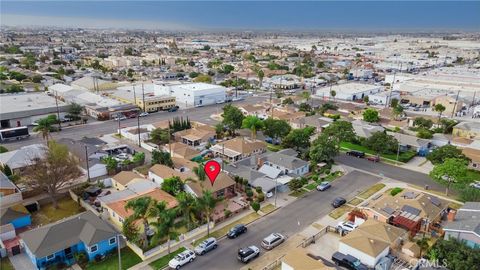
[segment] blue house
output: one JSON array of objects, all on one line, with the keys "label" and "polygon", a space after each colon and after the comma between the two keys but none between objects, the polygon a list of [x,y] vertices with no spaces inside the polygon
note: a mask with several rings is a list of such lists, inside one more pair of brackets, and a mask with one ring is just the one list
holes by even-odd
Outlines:
[{"label": "blue house", "polygon": [[28,210],[22,205],[18,204],[18,205],[11,206],[5,209],[0,210],[0,225],[5,225],[11,223],[14,227],[16,229],[22,228],[31,225],[31,216]]},{"label": "blue house", "polygon": [[117,242],[119,235],[109,224],[102,220],[91,211],[87,211],[56,223],[51,224],[20,234],[22,244],[26,253],[30,258],[33,264],[39,269],[45,269],[47,266],[62,263],[68,265],[72,265],[75,261],[75,254],[84,253],[89,261],[93,261],[97,257],[103,256],[117,248]]}]

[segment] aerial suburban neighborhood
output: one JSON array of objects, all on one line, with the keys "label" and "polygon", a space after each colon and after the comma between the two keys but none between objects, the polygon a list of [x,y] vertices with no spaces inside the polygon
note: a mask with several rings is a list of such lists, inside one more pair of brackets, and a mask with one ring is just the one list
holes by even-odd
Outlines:
[{"label": "aerial suburban neighborhood", "polygon": [[[396,8],[390,2],[281,2],[270,5],[258,1],[196,2],[71,1],[45,2],[2,2],[0,33],[0,270],[43,270],[50,269],[99,270],[222,269],[297,270],[480,269],[480,27],[480,2],[400,2],[390,18],[370,18]],[[436,13],[427,24],[422,13]],[[385,23],[380,29],[366,22]],[[304,12],[305,18],[286,19]],[[441,20],[449,14],[449,28]],[[286,15],[282,21],[271,12]],[[95,4],[94,13],[84,7]],[[340,19],[351,20],[348,28]]]}]

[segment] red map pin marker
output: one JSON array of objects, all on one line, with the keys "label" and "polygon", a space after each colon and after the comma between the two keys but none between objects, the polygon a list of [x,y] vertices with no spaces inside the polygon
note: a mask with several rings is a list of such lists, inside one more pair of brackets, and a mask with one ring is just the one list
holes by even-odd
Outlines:
[{"label": "red map pin marker", "polygon": [[211,160],[207,162],[204,167],[204,170],[210,181],[212,185],[212,187],[214,183],[221,170],[221,166],[220,165],[217,161]]}]

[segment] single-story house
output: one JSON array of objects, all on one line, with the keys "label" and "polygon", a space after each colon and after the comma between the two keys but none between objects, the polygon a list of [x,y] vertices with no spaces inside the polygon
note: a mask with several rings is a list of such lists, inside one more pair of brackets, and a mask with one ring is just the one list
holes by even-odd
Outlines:
[{"label": "single-story house", "polygon": [[192,172],[181,172],[164,165],[160,164],[156,164],[149,169],[148,176],[149,179],[159,185],[160,187],[164,180],[165,179],[170,178],[176,176],[180,178],[181,180],[185,180],[189,178],[193,179],[197,179],[197,176]]},{"label": "single-story house", "polygon": [[51,265],[62,263],[69,265],[75,264],[75,254],[84,253],[89,261],[93,261],[97,257],[103,256],[115,250],[116,251],[119,234],[107,223],[90,211],[85,212],[51,224],[32,230],[20,234],[22,246],[35,267],[38,269],[44,269]]},{"label": "single-story house", "polygon": [[382,132],[385,130],[382,126],[378,125],[374,125],[369,123],[362,120],[356,120],[352,121],[352,126],[356,134],[360,137],[367,138],[371,137],[373,133],[378,132]]},{"label": "single-story house", "polygon": [[206,143],[214,140],[216,136],[216,132],[214,128],[208,125],[198,125],[193,128],[180,131],[173,133],[175,140],[187,145],[194,147],[205,145]]},{"label": "single-story house", "polygon": [[178,142],[172,142],[174,143],[167,144],[163,146],[163,151],[168,152],[170,153],[172,157],[182,158],[186,159],[191,160],[201,155],[201,152],[197,150],[191,146]]},{"label": "single-story house", "polygon": [[416,151],[420,156],[424,156],[428,153],[431,146],[432,145],[430,140],[426,139],[419,138],[415,136],[404,134],[393,132],[387,132],[387,134],[391,135],[397,139],[401,147],[405,149],[411,149]]},{"label": "single-story house", "polygon": [[308,126],[311,127],[315,127],[317,133],[321,133],[333,120],[332,118],[325,117],[321,117],[317,115],[311,115],[313,116],[309,116],[301,118],[300,118],[290,121],[292,128],[304,128]]},{"label": "single-story house", "polygon": [[222,142],[215,145],[210,148],[214,155],[219,157],[230,162],[235,162],[244,159],[253,155],[263,154],[266,150],[266,143],[262,141],[245,139],[244,137],[238,137],[233,139]]},{"label": "single-story house", "polygon": [[236,196],[235,189],[235,181],[227,174],[221,171],[212,185],[209,180],[203,181],[187,182],[185,185],[185,190],[193,195],[197,197],[203,197],[203,190],[208,190],[212,192],[213,196],[216,198],[230,198]]},{"label": "single-story house", "polygon": [[12,224],[16,230],[17,229],[22,228],[31,225],[31,216],[29,211],[23,205],[19,204],[17,204],[0,210],[0,225]]},{"label": "single-story house", "polygon": [[444,237],[445,239],[454,238],[465,243],[467,245],[473,248],[480,248],[480,202],[466,202],[460,209],[456,210],[450,210],[448,216],[448,220],[447,224],[443,228],[445,233]]},{"label": "single-story house", "polygon": [[469,166],[472,169],[476,170],[480,170],[480,149],[479,149],[467,147],[462,150],[462,153],[470,159]]},{"label": "single-story house", "polygon": [[130,183],[134,182],[139,179],[141,180],[145,179],[140,175],[131,171],[122,171],[117,174],[112,177],[111,176],[112,186],[114,187],[118,190],[124,190]]},{"label": "single-story house", "polygon": [[284,154],[288,152],[283,150],[276,152],[270,152],[265,154],[259,158],[259,165],[267,165],[276,168],[280,170],[282,174],[286,175],[287,174],[294,174],[299,176],[303,176],[309,172],[309,163],[292,155]]},{"label": "single-story house", "polygon": [[460,123],[454,126],[453,128],[452,135],[455,137],[461,137],[465,138],[470,139],[480,138],[480,122],[460,122]]},{"label": "single-story house", "polygon": [[256,116],[260,118],[261,119],[266,119],[267,117],[266,109],[264,106],[256,104],[244,104],[237,107],[242,111],[242,113],[246,116]]},{"label": "single-story house", "polygon": [[18,149],[3,153],[0,154],[0,165],[8,165],[12,171],[18,174],[20,172],[24,169],[34,164],[35,159],[43,158],[45,155],[47,149],[45,145],[41,144],[31,144],[33,145],[24,146]]},{"label": "single-story house", "polygon": [[23,200],[22,194],[21,192],[14,183],[10,181],[10,180],[4,173],[0,171],[0,195],[2,206],[2,208],[7,206],[13,204],[20,202]]},{"label": "single-story house", "polygon": [[373,219],[368,219],[357,228],[339,240],[339,244],[338,251],[344,254],[350,255],[358,258],[361,262],[369,267],[374,267],[380,259],[384,257],[390,253],[390,249],[399,246],[401,240],[407,238],[405,230]]}]

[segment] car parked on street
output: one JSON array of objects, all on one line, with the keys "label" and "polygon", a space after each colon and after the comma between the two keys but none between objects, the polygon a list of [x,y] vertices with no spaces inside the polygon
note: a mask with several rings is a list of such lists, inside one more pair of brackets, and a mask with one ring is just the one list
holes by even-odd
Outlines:
[{"label": "car parked on street", "polygon": [[342,253],[338,252],[335,252],[332,256],[332,260],[336,265],[345,267],[346,268],[352,270],[368,270],[368,267],[360,262],[358,259],[350,255],[346,255]]},{"label": "car parked on street", "polygon": [[173,107],[168,109],[168,112],[176,112],[179,108],[179,106],[175,106]]},{"label": "car parked on street", "polygon": [[322,182],[318,185],[317,185],[316,189],[319,191],[324,191],[330,188],[331,188],[331,184],[328,182]]},{"label": "car parked on street", "polygon": [[217,248],[217,241],[215,238],[211,237],[201,242],[198,246],[194,248],[194,252],[198,255],[203,255],[208,252],[212,250]]},{"label": "car parked on street", "polygon": [[346,203],[346,199],[345,199],[341,197],[338,197],[334,199],[332,203],[332,206],[335,208],[337,208],[341,206]]},{"label": "car parked on street", "polygon": [[271,250],[285,241],[285,237],[282,234],[278,233],[272,233],[262,240],[261,246],[265,249],[267,250]]},{"label": "car parked on street", "polygon": [[235,238],[242,234],[247,232],[247,227],[243,224],[238,224],[231,228],[227,234],[227,237],[231,239]]},{"label": "car parked on street", "polygon": [[350,156],[354,156],[360,158],[361,158],[365,157],[365,153],[360,151],[354,150],[352,150],[345,153]]},{"label": "car parked on street", "polygon": [[188,263],[192,262],[196,257],[194,252],[188,249],[185,250],[177,255],[171,260],[169,262],[169,267],[173,269],[178,269]]},{"label": "car parked on street", "polygon": [[337,226],[337,228],[342,230],[345,231],[350,232],[357,228],[359,226],[349,221],[343,221],[345,222],[340,222]]},{"label": "car parked on street", "polygon": [[368,156],[366,159],[373,162],[380,162],[380,157],[378,156]]},{"label": "car parked on street", "polygon": [[238,251],[238,260],[239,260],[244,263],[248,263],[251,260],[259,256],[260,252],[260,249],[254,245],[243,248],[240,248]]},{"label": "car parked on street", "polygon": [[144,117],[149,115],[149,113],[147,112],[143,112],[139,114],[139,117]]}]

